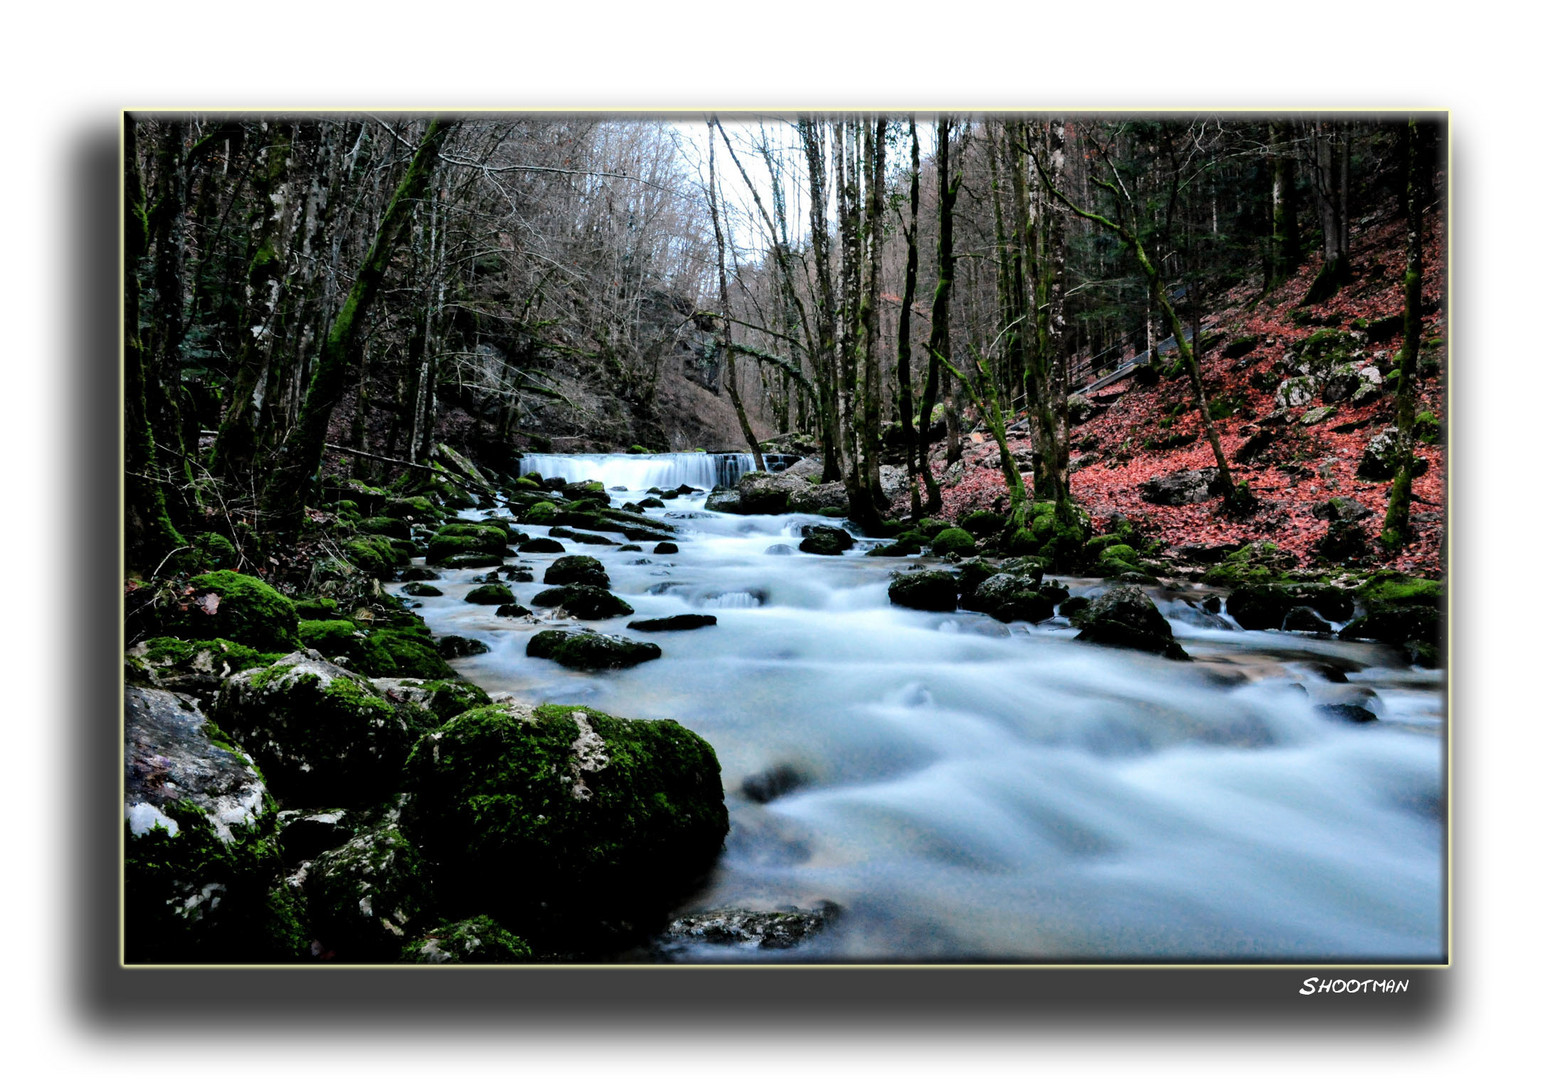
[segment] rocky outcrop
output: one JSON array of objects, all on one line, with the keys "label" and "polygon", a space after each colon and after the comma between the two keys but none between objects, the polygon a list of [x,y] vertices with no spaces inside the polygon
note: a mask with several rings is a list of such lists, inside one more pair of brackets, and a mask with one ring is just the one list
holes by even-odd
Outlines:
[{"label": "rocky outcrop", "polygon": [[1144,501],[1157,505],[1170,506],[1179,506],[1205,502],[1223,494],[1217,470],[1212,468],[1173,473],[1151,479],[1141,485],[1141,494]]}]

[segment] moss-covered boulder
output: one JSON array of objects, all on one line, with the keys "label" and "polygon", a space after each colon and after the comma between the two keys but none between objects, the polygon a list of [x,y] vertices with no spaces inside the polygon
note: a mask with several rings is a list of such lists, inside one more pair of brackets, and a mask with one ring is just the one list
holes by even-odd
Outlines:
[{"label": "moss-covered boulder", "polygon": [[162,637],[139,643],[126,652],[127,682],[146,684],[203,699],[214,695],[223,680],[235,672],[268,665],[280,659],[281,653],[266,653],[223,639],[188,641],[180,638]]},{"label": "moss-covered boulder", "polygon": [[1347,640],[1375,640],[1407,647],[1415,662],[1430,666],[1439,666],[1440,649],[1444,636],[1444,582],[1434,579],[1416,578],[1390,571],[1374,575],[1355,594],[1361,613],[1339,632]]},{"label": "moss-covered boulder", "polygon": [[489,653],[491,651],[490,646],[480,640],[458,635],[447,635],[437,638],[436,647],[439,655],[447,660]]},{"label": "moss-covered boulder", "polygon": [[442,591],[436,587],[420,581],[413,581],[406,586],[404,590],[405,595],[419,598],[440,597],[444,595]]},{"label": "moss-covered boulder", "polygon": [[205,963],[292,962],[306,957],[308,944],[296,900],[282,884],[276,806],[254,764],[185,697],[163,690],[130,688],[125,691],[124,868],[124,949],[128,963]]},{"label": "moss-covered boulder", "polygon": [[377,963],[397,960],[407,941],[409,932],[432,906],[433,892],[424,860],[395,826],[385,825],[362,834],[312,860],[305,882],[310,924],[323,952],[340,962]]},{"label": "moss-covered boulder", "polygon": [[198,534],[191,538],[190,543],[194,549],[201,567],[212,569],[232,568],[237,564],[238,558],[236,548],[227,537],[215,532],[207,532]]},{"label": "moss-covered boulder", "polygon": [[401,764],[414,741],[437,722],[431,713],[417,705],[389,702],[367,680],[313,654],[298,652],[267,667],[238,673],[224,682],[213,707],[213,719],[254,757],[277,799],[288,806],[362,805],[390,794],[399,785]]},{"label": "moss-covered boulder", "polygon": [[1100,596],[1089,599],[1086,607],[1073,613],[1070,617],[1072,624],[1081,630],[1076,640],[1097,644],[1147,652],[1174,660],[1190,660],[1189,656],[1174,639],[1169,624],[1152,601],[1138,586],[1125,585],[1112,588]]},{"label": "moss-covered boulder", "polygon": [[533,952],[527,942],[509,932],[488,916],[476,916],[460,920],[445,922],[407,944],[401,952],[401,962],[412,964],[516,964],[529,962],[533,957]]},{"label": "moss-covered boulder", "polygon": [[404,829],[438,865],[447,908],[487,912],[530,940],[574,939],[597,947],[629,926],[651,926],[713,866],[728,828],[718,761],[708,743],[672,720],[624,720],[583,707],[548,705],[531,710],[512,704],[471,710],[422,738],[407,762],[410,798],[401,816]]},{"label": "moss-covered boulder", "polygon": [[394,670],[395,664],[393,657],[379,642],[373,640],[350,620],[335,619],[331,620],[304,620],[299,623],[299,636],[305,648],[315,650],[325,657],[362,674],[388,674]]},{"label": "moss-covered boulder", "polygon": [[[458,677],[438,653],[432,636],[421,623],[380,628],[368,631],[367,665],[359,673],[374,676],[397,676],[428,679],[450,679]],[[379,649],[389,658],[388,666],[379,666]]]},{"label": "moss-covered boulder", "polygon": [[579,670],[607,670],[631,667],[660,657],[662,652],[659,646],[651,642],[636,641],[618,636],[601,634],[586,629],[577,631],[545,630],[534,634],[526,645],[526,656],[552,660],[563,666]]},{"label": "moss-covered boulder", "polygon": [[536,554],[561,553],[567,550],[560,541],[547,537],[533,537],[520,543],[516,549],[521,553]]},{"label": "moss-covered boulder", "polygon": [[291,602],[269,585],[257,578],[232,571],[215,571],[190,578],[181,596],[175,597],[164,621],[166,631],[173,636],[197,639],[222,638],[268,652],[287,652],[297,647],[297,614]]},{"label": "moss-covered boulder", "polygon": [[940,570],[918,570],[894,575],[888,586],[889,601],[895,605],[924,611],[954,611],[958,607],[959,593],[958,578],[949,572]]},{"label": "moss-covered boulder", "polygon": [[1041,587],[1042,583],[1037,575],[1023,575],[1001,572],[985,578],[964,601],[964,607],[988,614],[1002,622],[1025,621],[1040,622],[1050,618],[1054,613],[1054,602]]},{"label": "moss-covered boulder", "polygon": [[977,546],[974,537],[965,530],[953,527],[941,530],[933,538],[930,545],[934,554],[944,557],[951,556],[967,556],[973,554]]},{"label": "moss-covered boulder", "polygon": [[578,555],[568,555],[553,561],[543,574],[543,583],[550,585],[585,585],[606,589],[610,588],[610,579],[602,563],[593,557]]},{"label": "moss-covered boulder", "polygon": [[855,546],[855,540],[846,530],[834,526],[822,525],[807,525],[802,527],[802,539],[798,546],[800,551],[812,554],[838,556]]},{"label": "moss-covered boulder", "polygon": [[375,688],[390,702],[415,704],[429,710],[441,724],[464,711],[492,703],[485,691],[475,684],[457,679],[425,680],[393,677],[371,680]]},{"label": "moss-covered boulder", "polygon": [[1006,518],[1002,515],[986,509],[977,509],[963,515],[958,522],[959,527],[977,537],[990,536],[1000,532],[1006,523]]},{"label": "moss-covered boulder", "polygon": [[468,603],[479,605],[494,605],[515,603],[516,599],[511,589],[504,585],[498,584],[484,584],[466,593],[464,599]]},{"label": "moss-covered boulder", "polygon": [[[1385,481],[1393,479],[1396,471],[1398,447],[1402,437],[1396,427],[1392,425],[1383,429],[1368,442],[1360,459],[1356,474],[1359,479],[1374,481]],[[1417,477],[1427,471],[1428,463],[1425,459],[1413,457],[1412,476]]]},{"label": "moss-covered boulder", "polygon": [[428,524],[441,522],[449,513],[424,496],[411,496],[386,499],[382,509],[384,516],[396,517],[413,522]]},{"label": "moss-covered boulder", "polygon": [[530,602],[538,609],[554,608],[561,614],[580,619],[593,620],[604,619],[634,614],[635,610],[630,604],[606,590],[592,585],[565,585],[544,589],[535,595]]},{"label": "moss-covered boulder", "polygon": [[1205,579],[1208,583],[1235,586],[1243,584],[1255,584],[1285,581],[1287,574],[1297,564],[1293,554],[1284,551],[1274,543],[1267,541],[1252,543],[1234,551],[1206,573]]},{"label": "moss-covered boulder", "polygon": [[427,543],[427,561],[429,565],[461,566],[494,565],[501,563],[511,540],[510,531],[506,526],[471,522],[454,522],[440,528]]}]

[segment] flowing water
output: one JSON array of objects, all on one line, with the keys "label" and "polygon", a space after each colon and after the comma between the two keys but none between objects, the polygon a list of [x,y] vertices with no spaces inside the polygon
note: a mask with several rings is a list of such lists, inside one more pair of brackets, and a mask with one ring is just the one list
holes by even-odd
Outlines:
[{"label": "flowing water", "polygon": [[[455,666],[483,687],[534,702],[582,703],[623,716],[675,718],[711,742],[721,762],[732,828],[716,873],[692,908],[840,905],[844,914],[826,931],[789,952],[691,947],[678,958],[699,961],[1260,961],[1441,962],[1445,956],[1446,768],[1443,675],[1408,667],[1389,647],[1239,629],[1188,604],[1195,592],[1155,594],[1193,664],[1077,643],[1065,620],[1004,625],[980,614],[933,614],[890,606],[886,588],[892,571],[941,561],[859,557],[870,542],[839,558],[798,553],[800,527],[819,517],[710,515],[696,493],[651,512],[678,525],[680,553],[662,556],[564,541],[569,551],[599,558],[636,615],[589,624],[604,632],[656,641],[665,655],[628,671],[583,674],[523,655],[536,624],[463,603],[461,585],[485,571],[444,571],[445,597],[422,600],[421,613],[435,633],[474,636],[492,649]],[[642,497],[642,486],[710,485],[723,467],[712,454],[525,459],[547,476],[602,479],[617,500]],[[716,627],[650,635],[625,629],[627,621],[691,612],[716,613]],[[1367,703],[1381,721],[1361,726],[1328,718],[1314,707],[1325,702]],[[521,556],[537,583],[511,586],[527,606],[552,556]],[[1102,588],[1097,581],[1061,578],[1076,593]]]}]

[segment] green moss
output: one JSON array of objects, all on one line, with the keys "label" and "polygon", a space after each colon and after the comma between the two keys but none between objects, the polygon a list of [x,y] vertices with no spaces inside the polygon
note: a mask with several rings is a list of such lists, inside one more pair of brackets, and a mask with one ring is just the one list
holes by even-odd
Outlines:
[{"label": "green moss", "polygon": [[397,565],[409,563],[410,559],[394,548],[386,536],[364,535],[348,542],[344,547],[344,554],[350,563],[368,575],[380,579],[389,578]]},{"label": "green moss", "polygon": [[[179,636],[198,639],[224,638],[264,651],[289,651],[297,646],[297,615],[292,603],[269,585],[255,577],[230,571],[215,571],[191,578],[188,583],[190,591],[182,609],[170,613],[168,629]],[[205,599],[214,594],[214,602]]]},{"label": "green moss", "polygon": [[1444,601],[1444,586],[1442,581],[1435,579],[1415,578],[1398,572],[1384,571],[1371,576],[1358,591],[1358,597],[1363,603],[1371,605],[1404,604],[1438,607]]},{"label": "green moss", "polygon": [[507,551],[507,544],[519,537],[506,526],[497,524],[467,522],[456,522],[441,526],[429,541],[427,548],[427,560],[430,565],[449,564],[451,560],[459,559],[469,566],[471,556],[494,556],[499,562]]},{"label": "green moss", "polygon": [[295,610],[300,620],[323,620],[337,617],[338,603],[335,599],[327,597],[312,597],[293,600]]},{"label": "green moss", "polygon": [[357,527],[360,532],[364,533],[387,536],[399,539],[410,539],[411,534],[409,522],[404,519],[385,516],[364,519]]},{"label": "green moss", "polygon": [[487,584],[478,587],[467,593],[464,598],[466,602],[481,605],[511,604],[516,602],[513,592],[506,586],[498,584]]},{"label": "green moss", "polygon": [[441,590],[424,582],[417,581],[407,584],[404,591],[406,595],[416,597],[440,597],[444,595]]},{"label": "green moss", "polygon": [[1252,543],[1230,554],[1219,564],[1207,572],[1205,579],[1208,583],[1230,585],[1280,582],[1288,580],[1288,571],[1294,566],[1294,559],[1275,544],[1268,541]]},{"label": "green moss", "polygon": [[970,555],[976,550],[976,542],[973,536],[965,530],[957,528],[947,528],[938,533],[931,542],[932,551],[939,556],[957,555],[962,556]]},{"label": "green moss", "polygon": [[535,503],[528,508],[522,516],[522,520],[529,523],[545,525],[550,523],[558,516],[558,509],[555,504],[543,501]]},{"label": "green moss", "polygon": [[514,964],[527,962],[534,957],[529,943],[505,930],[497,922],[486,916],[476,917],[444,923],[407,945],[401,953],[401,962],[415,964]]},{"label": "green moss", "polygon": [[312,860],[306,886],[311,924],[323,947],[343,962],[387,962],[397,959],[408,929],[419,921],[423,911],[433,905],[433,893],[427,868],[421,855],[394,826],[384,826],[362,834]]},{"label": "green moss", "polygon": [[584,926],[596,937],[603,921],[652,919],[714,862],[728,827],[717,758],[704,740],[671,720],[622,720],[582,706],[546,705],[531,713],[496,705],[465,712],[422,739],[406,761],[411,797],[401,817],[409,836],[438,862],[453,905],[492,914],[530,939]]},{"label": "green moss", "polygon": [[457,675],[444,659],[438,655],[435,644],[430,635],[403,628],[391,628],[371,631],[368,635],[368,646],[380,649],[389,657],[388,666],[364,670],[363,674],[379,677],[396,676],[429,679],[452,679]]},{"label": "green moss", "polygon": [[217,569],[234,567],[237,562],[237,551],[231,541],[223,535],[213,532],[207,532],[196,535],[190,542],[195,549],[201,566]]},{"label": "green moss", "polygon": [[959,526],[973,535],[982,536],[992,535],[1000,531],[1004,525],[1006,520],[1003,516],[992,511],[980,509],[966,514],[959,520]]}]

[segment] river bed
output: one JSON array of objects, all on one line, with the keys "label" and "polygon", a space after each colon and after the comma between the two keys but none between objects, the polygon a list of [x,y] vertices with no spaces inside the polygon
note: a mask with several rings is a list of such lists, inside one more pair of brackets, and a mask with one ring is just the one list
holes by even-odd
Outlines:
[{"label": "river bed", "polygon": [[[481,687],[532,702],[582,703],[625,717],[672,717],[710,741],[720,761],[732,829],[708,888],[686,909],[841,906],[829,929],[789,951],[687,945],[669,958],[690,961],[1442,962],[1445,957],[1445,717],[1443,673],[1412,668],[1390,647],[1239,628],[1189,605],[1198,593],[1151,590],[1193,664],[1077,643],[1066,620],[1004,624],[977,613],[935,614],[890,606],[886,590],[892,572],[941,559],[862,558],[871,540],[837,558],[799,553],[800,528],[824,517],[710,515],[699,492],[647,512],[677,525],[679,553],[664,556],[563,540],[568,553],[599,558],[635,615],[587,623],[602,632],[656,641],[664,656],[626,671],[579,673],[524,655],[531,634],[555,623],[495,616],[493,608],[463,603],[464,586],[486,571],[441,571],[442,597],[414,601],[433,632],[478,638],[492,651],[454,664]],[[692,455],[561,457],[530,463],[548,476],[604,481],[618,506],[653,485],[714,482]],[[625,629],[628,621],[693,612],[717,615],[717,626],[649,634]],[[1381,718],[1364,726],[1335,720],[1314,707],[1325,702],[1364,703]],[[527,607],[554,555],[520,555],[536,582],[510,586]],[[1105,587],[1095,580],[1060,578],[1076,595]]]}]

